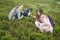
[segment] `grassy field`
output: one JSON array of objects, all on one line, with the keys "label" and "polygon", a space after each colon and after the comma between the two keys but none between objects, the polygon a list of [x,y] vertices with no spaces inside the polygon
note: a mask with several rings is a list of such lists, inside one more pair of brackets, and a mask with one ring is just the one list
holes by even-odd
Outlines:
[{"label": "grassy field", "polygon": [[[60,40],[60,0],[0,0],[0,40]],[[47,15],[51,15],[55,22],[55,23],[54,32],[55,30],[54,35],[50,33],[41,33],[37,28],[34,23],[36,21],[30,17],[25,17],[21,20],[20,21],[16,20],[13,20],[9,21],[8,19],[8,15],[11,9],[16,6],[21,4],[25,5],[24,6],[23,10],[27,9],[28,7],[32,7],[33,9],[32,15],[33,14],[34,15],[37,13],[35,12],[37,7],[39,7],[43,9],[44,13],[49,14]]]}]

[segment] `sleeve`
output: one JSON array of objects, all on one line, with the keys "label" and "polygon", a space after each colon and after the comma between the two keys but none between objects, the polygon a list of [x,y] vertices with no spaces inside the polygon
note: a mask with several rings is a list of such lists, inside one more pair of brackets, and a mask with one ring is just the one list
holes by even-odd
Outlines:
[{"label": "sleeve", "polygon": [[22,16],[18,15],[18,20],[22,19],[23,18],[23,14]]},{"label": "sleeve", "polygon": [[35,24],[38,28],[40,25],[41,24],[37,21],[35,21]]},{"label": "sleeve", "polygon": [[43,17],[42,15],[42,22],[44,22],[40,24],[44,25],[45,25],[45,26],[50,24],[48,17],[44,15]]}]

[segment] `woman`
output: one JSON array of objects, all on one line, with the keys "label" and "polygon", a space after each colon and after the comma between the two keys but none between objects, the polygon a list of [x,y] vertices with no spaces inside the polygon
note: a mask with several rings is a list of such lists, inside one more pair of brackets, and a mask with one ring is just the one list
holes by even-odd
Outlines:
[{"label": "woman", "polygon": [[49,20],[48,16],[47,16],[43,13],[42,9],[39,9],[35,12],[37,12],[36,16],[32,16],[32,15],[30,16],[36,19],[35,24],[39,29],[41,32],[48,32],[48,31],[52,33],[53,33],[53,28]]}]

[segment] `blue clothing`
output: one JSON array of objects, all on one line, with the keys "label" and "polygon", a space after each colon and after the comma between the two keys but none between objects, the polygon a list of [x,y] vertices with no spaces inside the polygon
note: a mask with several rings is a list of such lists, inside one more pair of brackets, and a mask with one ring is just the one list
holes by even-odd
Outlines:
[{"label": "blue clothing", "polygon": [[26,16],[30,16],[30,15],[29,11],[32,11],[32,8],[28,8],[28,9],[24,11],[23,15]]},{"label": "blue clothing", "polygon": [[28,16],[28,12],[30,11],[25,10],[23,14],[24,16]]}]

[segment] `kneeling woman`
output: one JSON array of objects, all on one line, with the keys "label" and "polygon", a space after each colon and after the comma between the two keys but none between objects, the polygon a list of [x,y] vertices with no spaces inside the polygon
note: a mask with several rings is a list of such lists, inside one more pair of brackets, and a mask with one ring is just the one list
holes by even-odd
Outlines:
[{"label": "kneeling woman", "polygon": [[41,32],[48,32],[48,31],[52,33],[53,33],[53,28],[49,20],[48,16],[47,16],[43,13],[42,9],[39,9],[35,12],[37,12],[36,16],[32,16],[32,15],[30,16],[36,19],[35,24],[39,29]]}]

